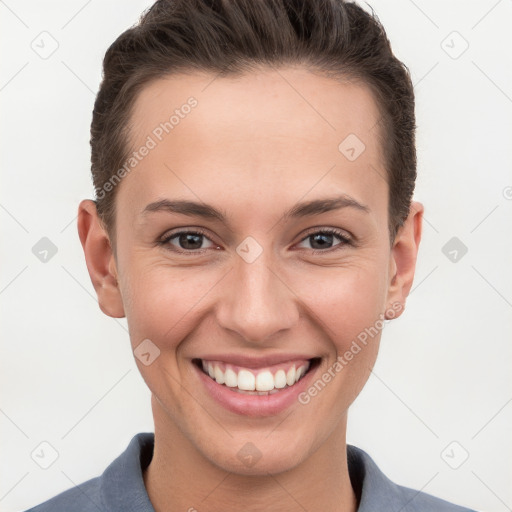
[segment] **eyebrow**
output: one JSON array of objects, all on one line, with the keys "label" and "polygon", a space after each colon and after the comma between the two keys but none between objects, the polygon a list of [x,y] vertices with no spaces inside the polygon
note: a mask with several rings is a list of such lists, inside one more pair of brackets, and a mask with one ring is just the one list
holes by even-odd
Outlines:
[{"label": "eyebrow", "polygon": [[[175,200],[163,199],[147,205],[142,212],[142,215],[153,212],[166,212],[217,220],[223,223],[227,223],[227,216],[225,212],[219,210],[208,204],[186,200]],[[331,211],[346,208],[352,208],[367,213],[371,212],[369,207],[361,203],[349,196],[343,195],[331,198],[318,199],[300,203],[295,205],[284,213],[283,218],[285,219],[312,216]]]}]

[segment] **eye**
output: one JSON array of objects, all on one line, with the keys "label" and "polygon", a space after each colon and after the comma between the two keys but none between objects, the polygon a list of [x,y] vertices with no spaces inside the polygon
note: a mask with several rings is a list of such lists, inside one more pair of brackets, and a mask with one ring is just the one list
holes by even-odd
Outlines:
[{"label": "eye", "polygon": [[[217,247],[206,235],[202,230],[191,230],[187,231],[181,231],[172,233],[165,236],[157,243],[173,251],[180,253],[200,253],[209,248]],[[204,246],[203,243],[206,241],[209,245]]]},{"label": "eye", "polygon": [[[183,254],[195,254],[204,252],[206,249],[219,248],[216,244],[209,239],[204,231],[199,229],[174,232],[166,235],[157,243],[172,251]],[[352,241],[343,231],[332,228],[326,228],[310,232],[306,237],[301,240],[300,244],[311,243],[311,249],[314,254],[321,253],[327,253],[342,248],[346,245],[353,245]],[[207,246],[203,246],[204,242],[206,242]],[[338,239],[337,243],[334,242]]]},{"label": "eye", "polygon": [[[343,248],[346,245],[351,245],[352,243],[351,239],[343,232],[337,229],[331,228],[326,228],[316,231],[310,232],[306,237],[302,239],[301,244],[310,242],[313,253],[324,253]],[[339,243],[333,243],[337,237]]]}]

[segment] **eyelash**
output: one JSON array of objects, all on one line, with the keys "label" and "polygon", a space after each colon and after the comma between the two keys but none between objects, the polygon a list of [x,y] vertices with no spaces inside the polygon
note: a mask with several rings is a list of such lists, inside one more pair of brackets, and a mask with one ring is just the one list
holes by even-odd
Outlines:
[{"label": "eyelash", "polygon": [[333,235],[339,238],[340,243],[330,248],[324,250],[314,249],[310,250],[312,254],[323,254],[330,253],[334,251],[342,249],[345,245],[354,245],[352,239],[347,236],[344,232],[334,228],[320,228],[322,229],[315,228],[315,230],[309,232],[299,241],[302,242],[312,236],[316,234],[322,234]]},{"label": "eyelash", "polygon": [[[311,253],[316,255],[329,253],[341,249],[347,245],[354,245],[353,240],[344,234],[344,232],[334,228],[315,228],[315,230],[307,233],[298,243],[304,242],[308,238],[316,234],[322,234],[333,235],[339,238],[340,243],[330,248],[324,250],[314,249],[310,249]],[[213,243],[214,243],[207,235],[206,231],[198,228],[192,230],[186,230],[175,232],[158,241],[158,245],[168,248],[170,240],[182,234],[190,234],[203,236]],[[189,250],[180,250],[173,248],[168,250],[170,250],[179,254],[185,254],[189,255],[200,254],[209,249]]]}]

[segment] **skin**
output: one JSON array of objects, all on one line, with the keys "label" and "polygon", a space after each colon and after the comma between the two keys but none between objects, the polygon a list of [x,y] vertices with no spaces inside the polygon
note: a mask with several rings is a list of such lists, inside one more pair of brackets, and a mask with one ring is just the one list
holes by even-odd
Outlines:
[{"label": "skin", "polygon": [[[337,82],[298,67],[265,70],[223,79],[197,72],[160,79],[146,86],[136,99],[131,128],[133,149],[141,146],[152,131],[192,95],[199,103],[122,181],[117,191],[115,253],[90,199],[80,202],[78,227],[90,276],[102,311],[111,317],[127,317],[133,350],[146,338],[157,346],[161,353],[148,367],[134,359],[151,392],[155,429],[155,453],[143,479],[156,511],[195,509],[213,511],[245,510],[290,511],[307,510],[356,511],[358,503],[349,479],[346,454],[347,409],[365,385],[377,356],[380,332],[306,406],[297,402],[277,416],[250,418],[227,411],[207,394],[192,365],[191,359],[213,351],[257,356],[290,352],[322,357],[317,376],[332,367],[338,356],[343,355],[357,336],[398,304],[403,308],[412,284],[421,233],[423,205],[413,201],[411,212],[391,247],[388,230],[388,185],[376,126],[380,115],[371,92],[362,84]],[[228,223],[164,211],[142,214],[147,204],[167,198],[201,201],[226,213]],[[284,212],[300,202],[344,194],[367,206],[368,212],[349,207],[300,218],[284,218]],[[199,250],[180,245],[178,236],[164,246],[157,242],[172,230],[186,232],[195,227],[207,231]],[[337,148],[351,132],[363,141],[367,149],[352,163]],[[264,251],[254,262],[248,264],[235,250],[248,235],[254,238]],[[333,235],[322,248],[310,237],[324,228],[337,228],[356,242],[346,245]],[[236,455],[248,441],[257,447],[262,458],[249,468]]]}]

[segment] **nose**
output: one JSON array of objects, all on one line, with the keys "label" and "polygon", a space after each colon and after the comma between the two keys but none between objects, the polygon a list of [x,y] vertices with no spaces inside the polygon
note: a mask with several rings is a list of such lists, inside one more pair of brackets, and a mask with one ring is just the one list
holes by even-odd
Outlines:
[{"label": "nose", "polygon": [[283,273],[277,265],[273,264],[271,250],[265,250],[255,261],[248,263],[242,258],[235,255],[234,269],[227,275],[228,279],[216,309],[218,322],[220,326],[227,330],[235,332],[247,343],[260,345],[269,344],[270,340],[274,340],[276,335],[292,328],[299,320],[299,308],[298,297],[288,284]]}]

